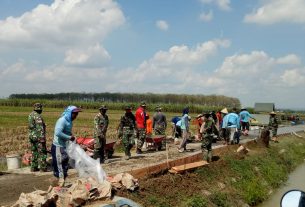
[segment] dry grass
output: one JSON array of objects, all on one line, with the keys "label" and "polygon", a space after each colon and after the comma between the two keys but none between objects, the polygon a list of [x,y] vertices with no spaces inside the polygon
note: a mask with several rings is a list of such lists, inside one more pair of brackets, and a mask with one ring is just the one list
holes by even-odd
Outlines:
[{"label": "dry grass", "polygon": [[[0,156],[10,153],[18,153],[22,154],[28,150],[29,150],[28,141],[28,131],[27,127],[28,123],[27,119],[33,108],[25,107],[7,107],[0,106]],[[79,114],[78,118],[74,121],[73,132],[77,137],[93,137],[93,121],[94,117],[98,112],[98,110],[85,110]],[[54,128],[56,121],[60,116],[63,111],[62,109],[54,108],[45,108],[42,114],[47,126],[47,146],[50,148],[53,137],[54,132]],[[107,139],[117,139],[117,129],[119,122],[120,118],[124,113],[124,111],[112,110],[107,111],[110,121],[109,127],[107,133]],[[171,135],[171,128],[170,121],[172,117],[181,114],[167,113],[166,114],[168,121],[167,135]],[[195,126],[192,126],[191,130],[195,131]],[[155,113],[148,111],[151,116]],[[195,115],[190,114],[194,117]]]}]

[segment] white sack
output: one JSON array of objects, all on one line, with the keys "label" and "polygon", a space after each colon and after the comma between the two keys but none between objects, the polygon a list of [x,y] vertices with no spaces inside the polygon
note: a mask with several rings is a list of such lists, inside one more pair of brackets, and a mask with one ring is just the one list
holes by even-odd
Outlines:
[{"label": "white sack", "polygon": [[77,171],[79,175],[79,177],[83,178],[92,177],[96,179],[99,183],[103,183],[104,180],[106,180],[106,174],[104,170],[102,168],[100,164],[100,160],[98,159],[96,160],[87,155],[87,153],[77,144],[73,142],[68,142],[67,149],[67,153],[70,159],[74,160],[75,161],[75,165],[74,167]]}]

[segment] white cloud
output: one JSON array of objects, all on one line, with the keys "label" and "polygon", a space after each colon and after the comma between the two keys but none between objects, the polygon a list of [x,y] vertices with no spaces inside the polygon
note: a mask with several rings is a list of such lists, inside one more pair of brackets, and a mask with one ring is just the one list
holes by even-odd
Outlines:
[{"label": "white cloud", "polygon": [[205,42],[197,45],[195,48],[190,48],[186,45],[176,46],[171,47],[168,51],[160,51],[155,54],[151,61],[155,63],[154,64],[162,66],[175,65],[175,66],[180,65],[192,65],[201,63],[205,61],[207,57],[216,53],[219,48],[226,48],[230,46],[231,42],[229,40],[225,40],[215,39],[217,40],[209,41]]},{"label": "white cloud", "polygon": [[161,29],[159,30],[167,31],[169,28],[169,26],[167,22],[163,20],[158,20],[156,23],[157,28]]},{"label": "white cloud", "polygon": [[[24,81],[43,84],[47,82],[57,83],[70,82],[76,82],[73,80],[77,80],[78,84],[76,87],[81,89],[85,84],[91,84],[91,91],[96,85],[100,87],[100,83],[103,83],[103,90],[126,91],[151,91],[162,92],[164,87],[170,91],[184,90],[191,85],[194,67],[198,66],[205,63],[207,59],[217,55],[218,50],[222,48],[226,48],[230,46],[230,40],[214,40],[201,43],[192,48],[184,45],[171,47],[168,51],[159,51],[151,58],[142,62],[137,68],[127,68],[119,70],[115,70],[111,68],[85,68],[75,67],[78,62],[74,60],[82,59],[81,63],[85,62],[88,57],[74,52],[68,55],[70,57],[69,61],[75,65],[60,66],[60,65],[47,67],[42,70],[34,69],[27,71],[24,75]],[[173,84],[177,86],[170,88]]]},{"label": "white cloud", "polygon": [[0,47],[29,48],[44,48],[46,47],[55,49],[71,47],[76,45],[93,45],[97,42],[99,42],[105,38],[105,36],[125,22],[125,18],[117,3],[111,0],[97,0],[93,1],[81,0],[56,0],[50,5],[39,5],[31,11],[25,13],[19,17],[8,17],[7,19],[0,21]]},{"label": "white cloud", "polygon": [[284,57],[278,58],[277,61],[278,64],[284,64],[297,65],[301,64],[301,61],[299,57],[294,54],[290,54]]},{"label": "white cloud", "polygon": [[73,49],[66,51],[65,63],[69,65],[76,65],[95,66],[101,65],[105,62],[111,59],[110,55],[108,53],[100,44],[96,44],[95,46],[84,49],[83,50],[79,49]]},{"label": "white cloud", "polygon": [[284,22],[299,23],[304,24],[305,22],[305,1],[303,0],[270,0],[266,1],[262,1],[266,3],[250,14],[248,14],[244,17],[244,21],[248,23],[255,23],[265,25]]},{"label": "white cloud", "polygon": [[226,57],[220,67],[212,74],[207,77],[206,86],[216,91],[221,94],[225,94],[232,96],[239,97],[240,100],[245,100],[244,105],[253,106],[254,102],[264,101],[267,102],[269,101],[274,102],[281,106],[289,105],[291,106],[296,105],[300,105],[300,103],[293,103],[293,100],[298,99],[299,95],[303,93],[303,89],[305,86],[305,68],[294,69],[290,69],[290,65],[300,64],[299,57],[293,53],[279,58],[272,57],[263,51],[251,51],[253,52],[242,54],[237,54],[232,56]]},{"label": "white cloud", "polygon": [[296,69],[286,70],[282,76],[281,77],[283,83],[290,87],[293,87],[303,85],[301,86],[305,87],[305,68],[301,69]]},{"label": "white cloud", "polygon": [[199,0],[204,4],[213,4],[217,5],[218,8],[224,11],[230,11],[231,9],[230,4],[230,0]]},{"label": "white cloud", "polygon": [[211,9],[208,13],[202,12],[199,17],[200,20],[206,22],[208,22],[212,20],[213,18],[213,12]]}]

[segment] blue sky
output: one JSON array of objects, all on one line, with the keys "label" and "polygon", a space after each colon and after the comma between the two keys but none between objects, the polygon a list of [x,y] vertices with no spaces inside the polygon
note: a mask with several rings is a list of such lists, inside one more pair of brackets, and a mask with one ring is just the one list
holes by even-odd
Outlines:
[{"label": "blue sky", "polygon": [[239,98],[244,106],[253,107],[255,102],[274,102],[278,108],[305,108],[305,100],[304,96],[305,80],[305,4],[305,0],[189,0],[134,0],[130,1],[122,0],[30,0],[26,1],[14,0],[1,0],[0,5],[0,80],[2,85],[0,89],[0,97],[6,97],[13,93],[99,92],[146,92],[161,93],[214,94],[231,96]]}]

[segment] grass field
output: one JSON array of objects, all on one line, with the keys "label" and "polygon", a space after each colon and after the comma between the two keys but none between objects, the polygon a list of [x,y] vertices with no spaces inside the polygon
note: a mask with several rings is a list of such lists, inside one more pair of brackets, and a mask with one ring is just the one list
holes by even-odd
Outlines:
[{"label": "grass field", "polygon": [[[18,153],[22,154],[28,150],[28,115],[32,112],[32,107],[14,107],[0,106],[0,157],[9,153]],[[78,137],[93,137],[93,120],[95,116],[98,112],[98,110],[88,109],[80,113],[78,117],[74,122],[73,129],[73,133]],[[54,108],[44,108],[42,115],[46,123],[47,127],[47,145],[50,147],[53,138],[54,128],[56,121],[60,116],[64,109]],[[117,139],[117,129],[119,122],[120,118],[125,112],[123,109],[122,111],[116,110],[108,110],[107,114],[108,114],[110,121],[109,127],[107,133],[107,139]],[[170,113],[166,112],[167,119],[168,123],[167,134],[170,135],[171,133],[170,121],[173,116],[177,116],[182,114]],[[152,111],[148,111],[151,118],[155,112]],[[195,126],[192,126],[191,130],[195,130]],[[192,117],[197,116],[194,114],[190,114]]]}]

